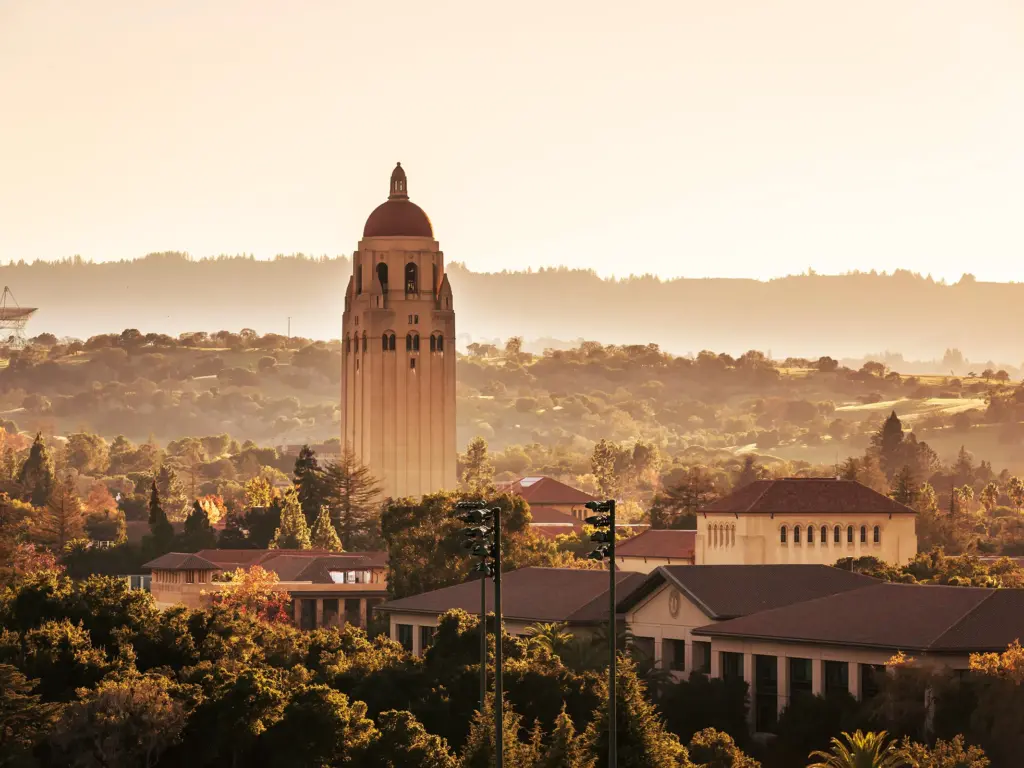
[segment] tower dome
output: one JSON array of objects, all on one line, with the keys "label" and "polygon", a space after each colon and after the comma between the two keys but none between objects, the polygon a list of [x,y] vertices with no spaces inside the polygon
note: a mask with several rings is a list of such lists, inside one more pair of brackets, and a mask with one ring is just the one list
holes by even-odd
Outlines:
[{"label": "tower dome", "polygon": [[371,212],[364,226],[363,237],[376,237],[407,236],[433,238],[432,226],[428,216],[419,206],[409,200],[408,195],[406,173],[398,162],[391,176],[389,199]]}]

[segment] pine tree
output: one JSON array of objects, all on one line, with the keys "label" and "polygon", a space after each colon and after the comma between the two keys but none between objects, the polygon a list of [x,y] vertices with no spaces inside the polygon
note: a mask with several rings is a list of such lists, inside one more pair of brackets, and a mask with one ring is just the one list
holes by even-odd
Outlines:
[{"label": "pine tree", "polygon": [[[496,743],[494,698],[492,693],[488,693],[483,712],[477,710],[472,721],[460,764],[461,768],[489,768],[494,764]],[[536,741],[524,741],[520,739],[522,720],[506,699],[503,709],[503,756],[505,768],[534,768],[538,758]]]},{"label": "pine tree", "polygon": [[889,482],[872,455],[867,454],[861,462],[857,475],[857,481],[866,486],[885,495],[889,490]]},{"label": "pine tree", "polygon": [[195,501],[185,521],[182,542],[183,549],[193,552],[216,547],[217,537],[210,523],[208,514],[199,501]]},{"label": "pine tree", "polygon": [[159,489],[159,494],[161,502],[161,506],[170,522],[179,522],[185,519],[190,509],[183,486],[174,470],[169,465],[163,464],[157,474],[155,481]]},{"label": "pine tree", "polygon": [[537,768],[593,768],[595,761],[594,757],[589,753],[588,745],[584,737],[577,733],[571,718],[563,705],[562,711],[556,719],[554,730],[551,735],[549,744],[537,763]]},{"label": "pine tree", "polygon": [[24,490],[24,500],[29,501],[33,506],[42,507],[47,504],[56,486],[53,462],[39,432],[38,433],[31,447],[29,454],[18,475],[17,480]]},{"label": "pine tree", "polygon": [[349,446],[345,446],[338,464],[328,464],[323,471],[323,484],[328,491],[325,503],[329,505],[334,525],[346,550],[355,551],[380,547],[380,513],[381,491],[377,480],[366,466],[361,463]]},{"label": "pine tree", "polygon": [[282,497],[281,522],[270,545],[271,548],[290,549],[310,549],[311,545],[309,528],[298,498],[298,493],[294,487],[286,490]]},{"label": "pine tree", "polygon": [[298,498],[302,509],[308,523],[312,523],[319,514],[320,508],[327,502],[322,470],[315,453],[308,445],[303,445],[295,461],[293,482],[298,494]]},{"label": "pine tree", "polygon": [[894,489],[890,495],[896,501],[907,506],[913,506],[920,492],[912,471],[908,465],[904,465],[897,474],[895,478],[895,485]]},{"label": "pine tree", "polygon": [[342,544],[331,520],[328,506],[321,506],[321,510],[314,524],[311,535],[311,545],[313,549],[335,552],[343,552]]},{"label": "pine tree", "polygon": [[464,488],[471,493],[482,493],[493,485],[494,467],[489,455],[487,442],[484,438],[479,436],[471,440],[462,459],[463,468],[462,481]]},{"label": "pine tree", "polygon": [[153,481],[149,504],[149,515],[148,520],[151,533],[151,547],[158,554],[163,554],[170,550],[173,543],[174,530],[163,509],[157,483]]},{"label": "pine tree", "polygon": [[734,488],[739,489],[751,484],[762,477],[762,469],[756,464],[756,457],[752,454],[746,454],[744,458],[744,465],[736,477],[734,484]]},{"label": "pine tree", "polygon": [[881,470],[885,473],[887,478],[891,480],[897,471],[903,440],[903,430],[901,421],[893,410],[880,429],[873,435],[871,440],[872,452],[876,454]]},{"label": "pine tree", "polygon": [[76,492],[73,478],[69,475],[54,488],[38,522],[38,531],[41,538],[60,552],[70,540],[82,537],[85,531],[85,516],[80,499]]},{"label": "pine tree", "polygon": [[[694,768],[684,747],[675,735],[667,730],[655,707],[647,698],[645,687],[636,674],[635,663],[624,657],[619,658],[616,690],[617,738],[617,761],[620,768],[659,768],[663,766]],[[590,744],[592,753],[596,755],[598,768],[608,765],[608,735],[609,721],[607,707],[602,707],[588,728],[585,735]],[[601,698],[607,700],[607,688],[602,686]]]}]

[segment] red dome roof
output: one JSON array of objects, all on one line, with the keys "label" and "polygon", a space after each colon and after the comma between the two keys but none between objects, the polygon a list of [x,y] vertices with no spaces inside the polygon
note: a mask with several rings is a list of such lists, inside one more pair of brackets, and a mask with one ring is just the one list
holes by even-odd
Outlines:
[{"label": "red dome roof", "polygon": [[408,199],[406,175],[399,162],[392,173],[389,199],[374,210],[365,222],[363,237],[409,236],[433,238],[432,226],[428,217],[422,209]]},{"label": "red dome roof", "polygon": [[432,224],[427,215],[418,205],[407,200],[390,199],[374,209],[365,223],[363,237],[411,236],[433,238]]}]

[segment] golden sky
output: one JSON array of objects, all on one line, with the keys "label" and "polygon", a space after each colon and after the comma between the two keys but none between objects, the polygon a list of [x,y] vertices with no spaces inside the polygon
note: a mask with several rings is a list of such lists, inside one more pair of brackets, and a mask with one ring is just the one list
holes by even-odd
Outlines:
[{"label": "golden sky", "polygon": [[1020,0],[736,0],[458,2],[309,0],[0,0],[0,259],[129,258],[158,250],[185,250],[196,256],[224,253],[351,253],[370,210],[387,196],[389,173],[397,160],[408,170],[411,197],[428,211],[447,257],[486,271],[563,264],[619,275],[770,277],[787,273],[907,268],[952,280],[969,271],[981,279],[1024,280],[1024,7]]}]

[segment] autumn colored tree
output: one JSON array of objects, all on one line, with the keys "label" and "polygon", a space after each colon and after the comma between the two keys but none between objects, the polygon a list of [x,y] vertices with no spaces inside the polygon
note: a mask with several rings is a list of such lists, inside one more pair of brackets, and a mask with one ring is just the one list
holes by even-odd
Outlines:
[{"label": "autumn colored tree", "polygon": [[212,603],[234,609],[265,622],[291,624],[289,608],[291,600],[289,593],[278,586],[279,582],[277,574],[258,565],[254,565],[247,569],[237,569],[224,575],[226,586],[210,594]]},{"label": "autumn colored tree", "polygon": [[85,475],[98,475],[106,472],[110,465],[109,449],[105,440],[98,435],[85,432],[69,434],[66,446],[66,460],[68,466]]},{"label": "autumn colored tree", "polygon": [[908,768],[989,768],[991,763],[981,748],[966,744],[963,734],[959,734],[949,741],[938,739],[933,747],[914,742],[909,739],[904,739],[899,750]]},{"label": "autumn colored tree", "polygon": [[76,492],[73,478],[69,475],[55,486],[47,503],[37,521],[35,533],[40,540],[60,551],[69,541],[82,537],[85,532],[85,516],[81,502]]}]

